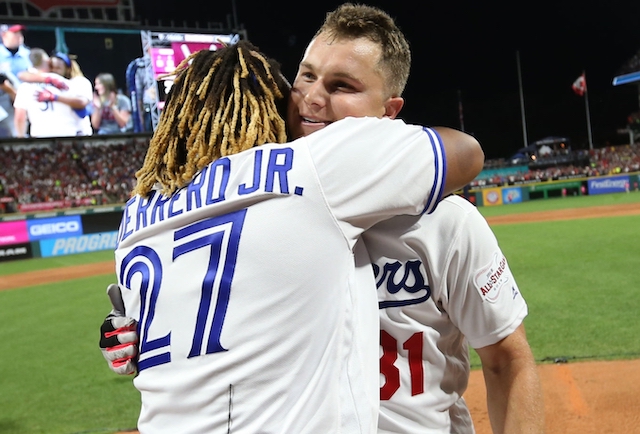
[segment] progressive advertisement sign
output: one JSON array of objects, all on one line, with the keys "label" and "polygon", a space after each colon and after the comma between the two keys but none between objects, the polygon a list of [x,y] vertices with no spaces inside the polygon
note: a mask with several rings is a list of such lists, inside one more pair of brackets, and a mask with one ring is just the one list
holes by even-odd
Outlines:
[{"label": "progressive advertisement sign", "polygon": [[629,191],[630,179],[628,174],[623,176],[597,178],[588,180],[588,195],[617,193]]},{"label": "progressive advertisement sign", "polygon": [[115,250],[118,232],[113,230],[112,232],[106,232],[66,237],[51,239],[47,239],[40,241],[40,252],[42,257],[46,257],[59,256],[80,253],[96,252],[102,250]]}]

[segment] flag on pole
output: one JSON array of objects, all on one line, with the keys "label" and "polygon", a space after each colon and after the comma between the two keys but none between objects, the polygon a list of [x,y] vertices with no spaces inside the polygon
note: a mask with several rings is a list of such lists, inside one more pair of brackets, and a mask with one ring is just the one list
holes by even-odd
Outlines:
[{"label": "flag on pole", "polygon": [[572,85],[572,88],[575,93],[580,96],[584,96],[585,93],[587,89],[586,84],[586,80],[585,73],[582,74],[576,79]]}]

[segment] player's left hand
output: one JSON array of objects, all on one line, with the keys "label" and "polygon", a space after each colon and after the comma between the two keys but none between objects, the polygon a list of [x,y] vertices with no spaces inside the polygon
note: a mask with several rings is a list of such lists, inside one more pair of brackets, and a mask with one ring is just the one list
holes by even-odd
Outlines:
[{"label": "player's left hand", "polygon": [[56,101],[58,96],[47,90],[43,89],[42,90],[38,90],[35,92],[35,96],[38,102],[47,102]]},{"label": "player's left hand", "polygon": [[137,345],[138,341],[138,336],[136,331],[137,323],[133,318],[125,316],[125,311],[119,287],[115,283],[108,286],[107,291],[112,303],[113,309],[105,319],[101,327],[101,332],[99,345],[103,355],[111,370],[118,374],[123,375],[135,374],[137,368],[136,363],[138,351]]}]

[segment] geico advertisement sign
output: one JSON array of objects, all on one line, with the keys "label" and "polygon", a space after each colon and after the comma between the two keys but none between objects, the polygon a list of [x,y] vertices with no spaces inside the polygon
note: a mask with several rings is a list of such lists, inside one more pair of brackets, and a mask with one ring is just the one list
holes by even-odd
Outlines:
[{"label": "geico advertisement sign", "polygon": [[115,250],[118,232],[112,231],[79,236],[52,239],[48,239],[40,241],[41,257],[59,256],[80,253],[93,252],[103,250]]},{"label": "geico advertisement sign", "polygon": [[64,217],[44,219],[27,220],[28,231],[30,240],[33,241],[51,238],[57,238],[63,236],[78,235],[82,235],[82,225],[80,216],[72,216],[68,217]]}]

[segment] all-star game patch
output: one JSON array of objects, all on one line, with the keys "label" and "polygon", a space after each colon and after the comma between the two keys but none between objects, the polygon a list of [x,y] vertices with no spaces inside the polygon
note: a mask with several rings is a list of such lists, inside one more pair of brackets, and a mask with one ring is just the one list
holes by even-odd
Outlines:
[{"label": "all-star game patch", "polygon": [[496,302],[503,287],[508,286],[511,274],[507,264],[506,258],[503,255],[496,252],[493,257],[490,263],[481,269],[476,275],[474,279],[474,283],[478,291],[483,299],[491,303]]}]

